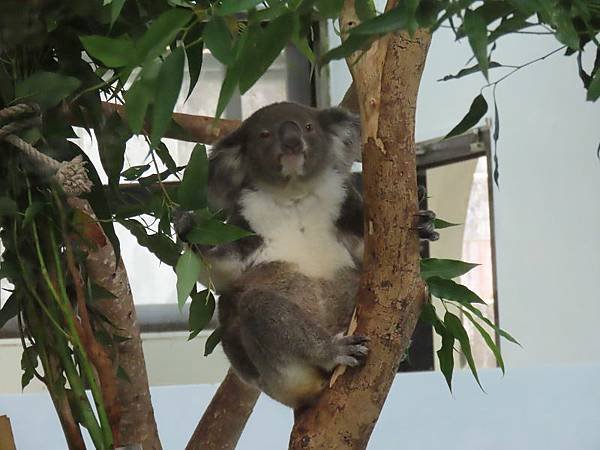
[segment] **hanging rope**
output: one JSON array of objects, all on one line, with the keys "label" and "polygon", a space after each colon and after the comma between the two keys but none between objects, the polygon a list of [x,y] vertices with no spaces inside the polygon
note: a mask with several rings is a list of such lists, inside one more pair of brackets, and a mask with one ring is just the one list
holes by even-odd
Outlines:
[{"label": "hanging rope", "polygon": [[[0,110],[0,121],[7,123],[0,128],[0,141],[5,141],[20,150],[36,168],[40,172],[51,172],[56,180],[68,196],[79,196],[85,192],[90,192],[92,184],[88,177],[84,159],[80,154],[70,161],[60,162],[39,151],[34,147],[14,133],[40,124],[40,111],[38,105],[24,104],[19,104]],[[35,116],[22,118],[21,116],[31,114]]]}]

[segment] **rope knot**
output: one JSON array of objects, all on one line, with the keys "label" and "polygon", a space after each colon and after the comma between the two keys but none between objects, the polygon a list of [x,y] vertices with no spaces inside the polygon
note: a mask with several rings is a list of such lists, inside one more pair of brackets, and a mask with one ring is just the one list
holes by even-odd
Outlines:
[{"label": "rope knot", "polygon": [[86,162],[80,154],[70,161],[66,161],[61,163],[59,168],[54,176],[56,180],[61,186],[67,195],[72,196],[79,196],[85,192],[90,192],[93,185],[93,183],[89,180],[85,166]]},{"label": "rope knot", "polygon": [[[79,196],[83,193],[90,191],[93,184],[89,179],[83,158],[80,154],[70,161],[60,162],[43,153],[13,133],[17,131],[38,125],[40,110],[36,105],[20,104],[9,107],[0,110],[0,120],[8,122],[0,128],[0,141],[4,140],[20,150],[33,164],[36,169],[43,173],[54,173],[54,178],[68,196]],[[25,114],[35,114],[35,117],[16,118]]]}]

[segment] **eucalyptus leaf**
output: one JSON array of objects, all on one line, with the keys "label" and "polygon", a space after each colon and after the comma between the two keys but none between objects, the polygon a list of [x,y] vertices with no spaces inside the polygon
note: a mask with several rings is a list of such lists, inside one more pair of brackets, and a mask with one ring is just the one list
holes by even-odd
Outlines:
[{"label": "eucalyptus leaf", "polygon": [[469,43],[478,62],[481,70],[486,79],[488,79],[488,64],[487,46],[488,42],[487,33],[487,25],[484,17],[477,12],[468,9],[465,13],[463,27],[468,39]]},{"label": "eucalyptus leaf", "polygon": [[425,280],[427,280],[432,277],[439,277],[445,279],[450,279],[458,277],[466,273],[478,265],[479,264],[469,263],[457,260],[430,258],[422,258],[420,264],[421,277]]},{"label": "eucalyptus leaf", "polygon": [[80,79],[55,72],[38,71],[25,79],[16,83],[15,90],[15,96],[21,101],[25,100],[36,103],[43,109],[48,109],[57,105],[63,100],[77,90],[81,83]]},{"label": "eucalyptus leaf", "polygon": [[477,124],[481,118],[483,118],[488,109],[488,105],[483,95],[479,94],[473,101],[467,114],[463,118],[444,138],[448,138],[463,133]]},{"label": "eucalyptus leaf", "polygon": [[195,210],[205,208],[207,204],[208,163],[206,148],[203,144],[197,144],[193,150],[186,168],[180,185],[178,189],[177,197],[180,204],[185,210]]},{"label": "eucalyptus leaf", "polygon": [[458,224],[449,222],[442,219],[440,219],[436,218],[435,220],[434,218],[434,225],[435,229],[441,229],[458,226],[460,226],[463,224]]},{"label": "eucalyptus leaf", "polygon": [[107,67],[112,68],[118,68],[126,66],[132,63],[135,53],[133,41],[127,38],[113,38],[96,35],[81,36],[80,39],[87,53],[94,58],[98,60]]},{"label": "eucalyptus leaf", "polygon": [[233,63],[235,55],[232,43],[232,38],[231,33],[224,19],[220,17],[214,17],[204,28],[202,35],[204,40],[204,44],[210,51],[213,56],[219,61],[225,65],[230,65]]},{"label": "eucalyptus leaf", "polygon": [[38,354],[37,350],[33,345],[28,347],[24,348],[21,359],[21,368],[23,371],[21,382],[22,389],[24,389],[31,381],[34,377],[35,370],[38,366]]},{"label": "eucalyptus leaf", "polygon": [[0,310],[0,329],[11,319],[17,315],[19,311],[20,307],[20,303],[17,296],[13,292],[8,298]]},{"label": "eucalyptus leaf", "polygon": [[[377,15],[377,11],[375,7],[375,4],[373,0],[354,0],[354,4],[355,10],[359,19],[363,22],[367,21],[367,20],[371,19]],[[420,2],[423,3],[423,0]]]},{"label": "eucalyptus leaf", "polygon": [[193,293],[191,297],[191,303],[189,312],[188,327],[190,334],[188,341],[197,336],[209,323],[213,316],[215,309],[215,298],[208,288],[202,291],[197,293]]},{"label": "eucalyptus leaf", "polygon": [[221,116],[235,92],[239,79],[239,71],[237,67],[229,67],[227,70],[220,90],[215,117],[217,119]]},{"label": "eucalyptus leaf", "polygon": [[179,258],[175,267],[175,271],[177,276],[177,281],[176,285],[177,293],[177,297],[179,308],[182,309],[193,288],[194,288],[203,268],[203,265],[201,261],[191,248],[187,248]]},{"label": "eucalyptus leaf", "polygon": [[[337,18],[343,5],[344,0],[316,0],[315,4],[322,18]],[[369,0],[362,0],[367,1]]]},{"label": "eucalyptus leaf", "polygon": [[475,293],[466,287],[451,280],[441,278],[437,276],[427,278],[427,283],[430,293],[436,298],[454,301],[461,303],[476,303],[485,304],[485,302]]},{"label": "eucalyptus leaf", "polygon": [[503,374],[505,373],[505,367],[503,359],[500,350],[498,346],[494,340],[486,330],[477,322],[473,316],[464,310],[461,311],[472,323],[478,331],[486,343],[488,347],[492,352]]},{"label": "eucalyptus leaf", "polygon": [[439,328],[441,332],[442,344],[437,353],[441,371],[444,376],[450,390],[452,393],[452,379],[454,367],[454,346],[455,338],[453,334],[445,325]]},{"label": "eucalyptus leaf", "polygon": [[169,172],[173,174],[178,173],[179,169],[171,155],[169,150],[165,143],[159,142],[157,146],[152,149],[155,153],[167,168]]},{"label": "eucalyptus leaf", "polygon": [[471,349],[469,336],[461,321],[457,316],[450,312],[446,312],[444,319],[444,323],[447,328],[460,343],[462,352],[464,355],[470,369],[480,388],[483,390],[477,371]]},{"label": "eucalyptus leaf", "polygon": [[595,74],[590,83],[588,87],[587,94],[587,100],[594,102],[600,97],[600,69]]},{"label": "eucalyptus leaf", "polygon": [[294,27],[294,18],[292,12],[281,16],[273,20],[263,29],[260,24],[256,24],[250,27],[247,31],[248,35],[239,57],[239,66],[244,69],[239,71],[239,86],[241,94],[249,90],[255,83],[265,72],[279,55],[291,38]]},{"label": "eucalyptus leaf", "polygon": [[158,77],[161,66],[161,61],[157,60],[151,60],[144,65],[137,79],[134,83],[127,91],[125,95],[125,110],[128,123],[133,133],[138,134],[141,132],[144,126],[146,113],[149,105],[155,100],[155,94],[158,89],[157,82]]},{"label": "eucalyptus leaf", "polygon": [[[461,78],[468,75],[479,72],[480,71],[480,67],[478,64],[473,66],[462,69],[454,75],[447,75],[442,78],[436,81],[446,81]],[[488,67],[491,68],[504,67],[500,63],[493,61],[488,62]]]},{"label": "eucalyptus leaf", "polygon": [[126,0],[112,0],[109,5],[110,11],[110,23],[111,27],[113,26],[116,21],[119,17]]},{"label": "eucalyptus leaf", "polygon": [[165,234],[148,234],[142,224],[136,220],[132,219],[125,219],[118,222],[129,230],[133,235],[141,246],[145,247],[149,250],[163,262],[170,266],[175,266],[178,260],[180,251],[179,246],[174,242]]},{"label": "eucalyptus leaf", "polygon": [[121,176],[127,180],[128,181],[132,181],[138,179],[144,172],[150,168],[150,164],[144,164],[146,165],[142,165],[132,166],[122,172]]},{"label": "eucalyptus leaf", "polygon": [[333,60],[343,59],[357,51],[367,49],[371,43],[373,38],[370,34],[357,34],[351,33],[345,41],[341,45],[330,50],[321,57],[318,64],[322,66]]},{"label": "eucalyptus leaf", "polygon": [[185,55],[183,47],[178,47],[166,58],[162,64],[158,75],[157,84],[158,89],[156,91],[152,117],[151,141],[156,145],[160,140],[168,128],[171,121],[173,111],[181,90],[185,60]]},{"label": "eucalyptus leaf", "polygon": [[466,309],[475,315],[485,323],[496,331],[498,334],[514,344],[521,346],[521,345],[514,337],[504,330],[497,325],[491,322],[488,318],[484,316],[482,312],[473,305],[469,304],[461,304],[461,309]]},{"label": "eucalyptus leaf", "polygon": [[119,114],[114,112],[96,133],[100,157],[102,165],[108,177],[109,184],[113,186],[117,186],[119,182],[120,176],[124,163],[124,156],[126,148],[126,142],[130,139],[132,135],[128,126],[126,126]]},{"label": "eucalyptus leaf", "polygon": [[[203,59],[204,41],[197,42],[202,36],[204,25],[193,26],[184,39],[185,50],[188,67],[189,81],[189,85],[186,100],[190,97],[199,79],[203,63]],[[193,46],[189,47],[191,43]]]},{"label": "eucalyptus leaf", "polygon": [[186,235],[186,240],[190,243],[204,245],[217,245],[237,240],[245,237],[254,235],[254,233],[243,229],[236,226],[221,222],[213,219],[203,223],[196,224]]},{"label": "eucalyptus leaf", "polygon": [[164,52],[168,44],[170,44],[181,30],[190,20],[193,14],[189,9],[175,8],[170,8],[160,15],[150,26],[136,44],[136,53],[139,64],[147,60],[152,60]]},{"label": "eucalyptus leaf", "polygon": [[219,326],[211,334],[207,339],[205,346],[204,356],[206,356],[210,355],[221,340],[222,330]]}]

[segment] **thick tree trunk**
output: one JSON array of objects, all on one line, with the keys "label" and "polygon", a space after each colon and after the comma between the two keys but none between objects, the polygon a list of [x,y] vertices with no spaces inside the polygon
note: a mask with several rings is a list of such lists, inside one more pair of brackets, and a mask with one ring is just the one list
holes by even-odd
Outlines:
[{"label": "thick tree trunk", "polygon": [[[357,91],[362,123],[365,218],[365,242],[364,267],[358,297],[356,334],[370,336],[370,353],[364,368],[349,370],[337,380],[332,389],[326,391],[315,406],[298,415],[290,441],[290,449],[365,449],[369,439],[417,321],[424,296],[424,288],[419,275],[419,241],[414,229],[417,209],[416,163],[414,133],[417,92],[430,40],[426,32],[419,29],[413,37],[400,33],[380,38],[364,55],[353,55],[348,61]],[[343,33],[359,23],[352,0],[347,0],[340,20]],[[388,8],[395,6],[395,1],[389,1]]]},{"label": "thick tree trunk", "polygon": [[[144,450],[162,450],[159,438],[152,405],[139,327],[136,321],[136,312],[126,270],[121,260],[115,265],[115,253],[108,239],[104,236],[104,243],[88,255],[86,265],[90,278],[117,297],[113,299],[97,301],[96,307],[110,320],[120,335],[129,338],[117,344],[118,362],[130,380],[118,379],[118,398],[122,408],[119,432],[122,446],[141,444]],[[90,216],[95,217],[88,203],[78,198],[69,198],[69,204],[73,207],[81,210]],[[97,226],[97,232],[102,233],[101,227]]]},{"label": "thick tree trunk", "polygon": [[260,394],[259,390],[241,381],[234,372],[230,369],[226,377],[221,384],[203,415],[187,445],[185,450],[231,450],[235,448],[249,417]]}]

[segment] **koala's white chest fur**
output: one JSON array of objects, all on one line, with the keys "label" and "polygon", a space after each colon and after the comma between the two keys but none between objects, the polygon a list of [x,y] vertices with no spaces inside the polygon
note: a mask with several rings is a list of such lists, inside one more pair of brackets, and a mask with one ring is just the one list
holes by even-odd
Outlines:
[{"label": "koala's white chest fur", "polygon": [[328,172],[319,179],[308,193],[295,199],[261,190],[255,191],[245,190],[241,196],[242,213],[254,231],[263,237],[264,243],[249,259],[250,264],[275,261],[281,261],[295,264],[300,272],[310,277],[323,278],[331,278],[339,268],[355,266],[349,253],[336,235],[335,222],[338,216],[345,194],[342,177],[335,172]]}]

